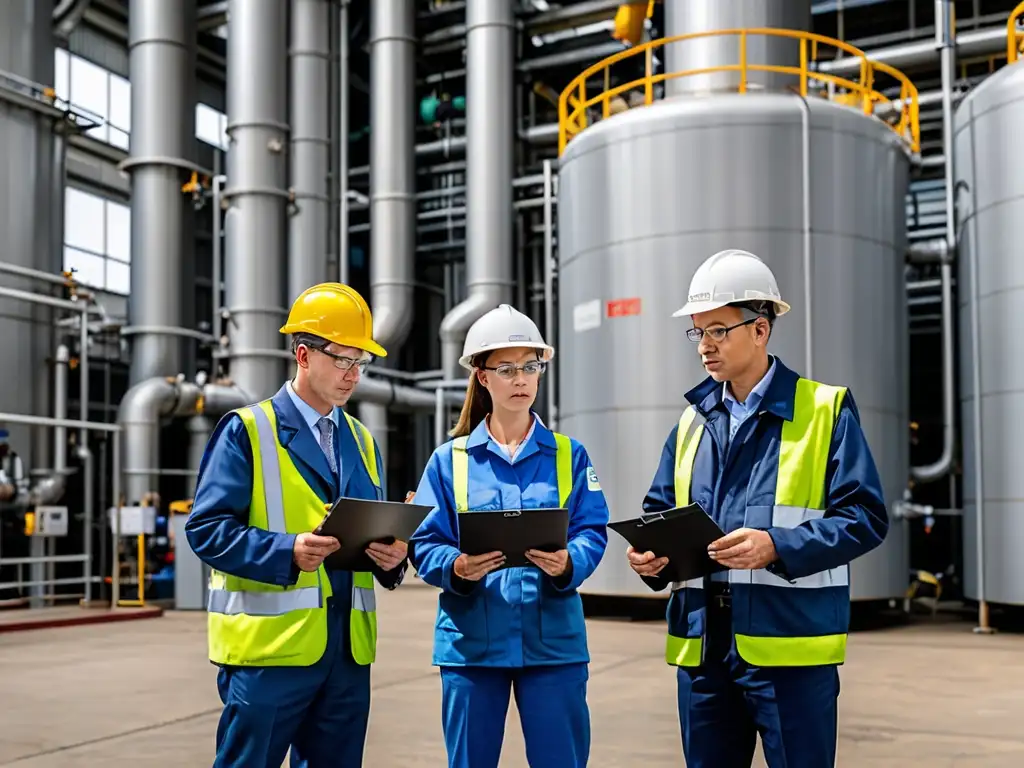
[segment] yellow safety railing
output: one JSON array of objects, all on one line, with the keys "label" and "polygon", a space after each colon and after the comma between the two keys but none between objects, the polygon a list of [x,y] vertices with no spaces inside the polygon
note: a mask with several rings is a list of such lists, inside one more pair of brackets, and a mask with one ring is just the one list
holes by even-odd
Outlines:
[{"label": "yellow safety railing", "polygon": [[1007,59],[1008,63],[1014,63],[1024,51],[1024,30],[1019,30],[1017,26],[1018,23],[1024,15],[1024,2],[1020,2],[1010,14],[1007,24]]},{"label": "yellow safety railing", "polygon": [[[818,96],[859,109],[871,116],[879,106],[893,105],[896,116],[885,120],[915,153],[920,151],[918,90],[903,73],[884,63],[870,60],[863,51],[842,41],[809,32],[770,28],[751,28],[707,31],[653,40],[613,55],[584,70],[562,92],[559,99],[559,154],[563,153],[569,141],[588,126],[588,111],[600,104],[601,119],[611,116],[613,99],[630,91],[642,89],[644,106],[655,102],[654,86],[669,80],[718,72],[739,72],[737,92],[746,94],[748,75],[753,72],[767,72],[789,74],[799,79],[799,93],[803,96]],[[705,38],[727,36],[738,37],[738,63],[657,74],[653,74],[653,52],[664,46]],[[748,54],[748,39],[759,37],[791,38],[799,47],[799,66],[773,65],[751,63]],[[855,80],[812,69],[813,63],[834,59],[836,51],[859,60],[859,77]],[[611,68],[624,60],[634,60],[645,56],[645,73],[643,77],[611,87]],[[876,78],[887,75],[901,89],[897,100],[876,90]],[[595,75],[602,77],[601,92],[588,97],[588,85]]]}]

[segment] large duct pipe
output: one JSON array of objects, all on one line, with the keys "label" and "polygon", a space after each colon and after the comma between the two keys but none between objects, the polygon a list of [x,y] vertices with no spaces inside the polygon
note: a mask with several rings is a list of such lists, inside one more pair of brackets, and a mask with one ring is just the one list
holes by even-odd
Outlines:
[{"label": "large duct pipe", "polygon": [[[398,384],[391,380],[364,376],[353,393],[353,400],[359,403],[361,421],[365,413],[364,409],[368,403],[383,406],[386,410],[433,411],[436,406],[436,393],[432,390]],[[445,391],[445,403],[454,407],[461,407],[464,398],[463,394],[452,391]]]},{"label": "large duct pipe", "polygon": [[371,229],[370,258],[371,309],[374,314],[374,336],[390,353],[404,342],[412,326],[413,312],[415,239],[415,167],[414,142],[415,9],[413,0],[375,0],[371,5],[370,49],[371,93],[371,135],[370,209]]},{"label": "large duct pipe", "polygon": [[467,106],[466,281],[468,297],[448,313],[441,324],[442,368],[447,376],[463,377],[458,362],[466,332],[479,317],[502,303],[511,301],[513,257],[513,174],[514,126],[513,99],[515,36],[513,5],[505,0],[476,0],[466,5],[467,45]]},{"label": "large duct pipe", "polygon": [[129,63],[132,91],[130,156],[121,167],[131,173],[131,243],[132,265],[130,280],[129,326],[122,330],[131,340],[130,384],[184,370],[185,344],[192,343],[183,330],[187,290],[192,291],[191,282],[184,277],[186,260],[193,251],[182,185],[192,165],[187,159],[193,149],[195,103],[192,94],[196,59],[195,0],[169,4],[164,0],[131,0],[129,8]]},{"label": "large duct pipe", "polygon": [[[665,0],[665,37],[727,29],[767,27],[806,31],[811,27],[811,0]],[[738,35],[720,35],[668,43],[665,47],[666,72],[677,72],[714,67],[739,65],[741,41]],[[745,44],[747,64],[800,67],[799,41],[781,36],[749,35]],[[726,91],[734,92],[739,88],[740,72],[724,71],[676,78],[665,82],[666,95],[674,95]],[[795,75],[758,71],[747,71],[746,86],[782,92],[798,80]]]},{"label": "large duct pipe", "polygon": [[227,130],[231,140],[227,158],[227,186],[222,196],[231,205],[225,216],[225,282],[232,379],[256,401],[273,395],[285,377],[284,337],[278,332],[286,317],[285,298],[286,213],[287,199],[286,143],[288,139],[286,81],[288,4],[279,0],[230,0],[227,49]]},{"label": "large duct pipe", "polygon": [[329,25],[330,8],[328,0],[291,0],[291,72],[290,105],[291,140],[290,147],[291,184],[296,210],[289,219],[288,300],[289,304],[304,290],[327,279],[329,215],[328,175],[330,158],[329,125],[327,99],[330,60]]},{"label": "large duct pipe", "polygon": [[128,390],[120,403],[118,411],[118,422],[123,431],[123,466],[126,498],[128,505],[139,503],[146,494],[158,490],[158,468],[160,463],[159,438],[161,420],[168,417],[190,415],[196,413],[201,391],[197,384],[170,377],[156,377],[137,383]]}]

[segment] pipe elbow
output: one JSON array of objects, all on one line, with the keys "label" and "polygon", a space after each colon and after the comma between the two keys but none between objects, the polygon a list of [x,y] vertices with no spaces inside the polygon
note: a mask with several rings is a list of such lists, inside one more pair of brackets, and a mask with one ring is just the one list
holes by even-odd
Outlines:
[{"label": "pipe elbow", "polygon": [[441,340],[449,343],[461,341],[473,323],[489,310],[497,307],[501,302],[501,297],[495,292],[480,290],[472,293],[463,301],[451,309],[441,322],[439,332]]},{"label": "pipe elbow", "polygon": [[373,325],[374,339],[386,349],[391,346],[400,347],[406,340],[412,328],[413,320],[413,291],[411,286],[384,286],[373,289],[371,297],[373,304]]},{"label": "pipe elbow", "polygon": [[202,410],[204,414],[214,417],[219,417],[231,411],[245,406],[251,403],[251,399],[239,386],[233,383],[207,383],[202,388],[203,406]]},{"label": "pipe elbow", "polygon": [[62,474],[53,474],[39,481],[30,491],[29,502],[35,505],[45,505],[52,504],[60,500],[64,493],[66,486],[66,477]]}]

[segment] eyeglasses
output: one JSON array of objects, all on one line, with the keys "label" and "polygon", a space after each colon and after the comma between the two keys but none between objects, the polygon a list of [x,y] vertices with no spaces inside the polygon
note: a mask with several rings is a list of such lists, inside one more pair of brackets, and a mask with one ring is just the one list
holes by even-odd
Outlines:
[{"label": "eyeglasses", "polygon": [[546,364],[541,361],[535,360],[519,365],[507,363],[493,368],[482,366],[481,370],[495,371],[500,378],[508,380],[514,379],[520,370],[527,376],[536,376],[543,372],[546,368]]},{"label": "eyeglasses", "polygon": [[350,357],[335,354],[324,349],[314,347],[310,348],[332,359],[335,367],[340,370],[345,371],[351,370],[354,366],[358,368],[358,371],[361,375],[372,361],[372,356],[359,359],[354,359]]},{"label": "eyeglasses", "polygon": [[729,332],[734,329],[751,324],[756,322],[758,318],[752,318],[731,326],[716,326],[708,329],[692,328],[686,331],[687,338],[692,342],[697,343],[701,341],[704,335],[709,336],[714,342],[720,342],[724,340]]}]

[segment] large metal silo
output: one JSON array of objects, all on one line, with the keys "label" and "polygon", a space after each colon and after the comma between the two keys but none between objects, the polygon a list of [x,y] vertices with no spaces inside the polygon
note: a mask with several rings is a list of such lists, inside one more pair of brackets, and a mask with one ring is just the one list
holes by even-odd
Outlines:
[{"label": "large metal silo", "polygon": [[[907,317],[904,281],[905,201],[909,170],[909,149],[891,127],[853,107],[793,94],[749,92],[672,98],[615,115],[581,131],[568,145],[560,161],[558,211],[560,346],[559,430],[581,440],[591,454],[615,520],[638,514],[668,434],[686,405],[684,393],[706,377],[693,344],[684,337],[688,322],[670,317],[684,302],[695,267],[714,252],[731,247],[750,250],[768,261],[794,310],[777,323],[769,349],[802,375],[851,387],[891,508],[904,493],[909,475]],[[854,600],[902,596],[907,583],[908,551],[904,529],[895,519],[885,544],[852,566],[851,587]],[[626,563],[624,541],[611,534],[608,554],[583,590],[592,594],[651,595]]]},{"label": "large metal silo", "polygon": [[[959,233],[960,385],[963,429],[964,587],[967,598],[1024,606],[1024,562],[1020,558],[1019,545],[1024,539],[1024,474],[1021,470],[1020,433],[1024,418],[1024,345],[1016,322],[1024,306],[1024,261],[1021,257],[1021,222],[1024,218],[1024,164],[1016,137],[1024,123],[1024,63],[1018,60],[988,78],[962,100],[954,116],[954,155],[956,168]],[[978,581],[979,529],[981,533],[984,584]],[[975,392],[982,392],[979,414],[975,412]]]},{"label": "large metal silo", "polygon": [[[0,100],[0,136],[3,140],[0,163],[0,240],[3,244],[0,259],[14,266],[0,274],[0,285],[25,292],[46,291],[35,281],[13,273],[18,267],[58,274],[62,265],[64,174],[63,140],[54,133],[62,112],[45,103],[38,86],[54,84],[54,46],[52,8],[42,2],[0,3],[0,81],[6,93]],[[53,309],[7,297],[0,298],[0,357],[6,370],[0,380],[0,410],[25,415],[48,415],[50,408],[50,364],[54,352]],[[50,469],[52,432],[9,423],[10,447],[22,457],[26,469]]]}]

